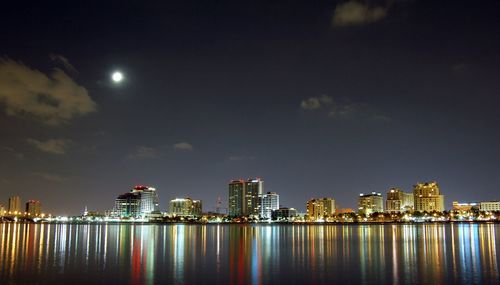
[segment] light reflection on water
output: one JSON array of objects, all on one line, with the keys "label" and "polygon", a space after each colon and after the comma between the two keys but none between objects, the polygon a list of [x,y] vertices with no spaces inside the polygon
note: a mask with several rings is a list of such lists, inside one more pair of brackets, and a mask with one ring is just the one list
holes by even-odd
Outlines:
[{"label": "light reflection on water", "polygon": [[76,224],[50,224],[4,223],[0,225],[0,284],[85,284],[154,284],[162,282],[169,284],[267,284],[272,282],[296,284],[311,283],[349,282],[353,284],[406,284],[410,283],[443,284],[499,283],[499,257],[497,253],[500,225],[494,224],[471,224],[369,225],[150,225],[106,224],[98,225]]}]

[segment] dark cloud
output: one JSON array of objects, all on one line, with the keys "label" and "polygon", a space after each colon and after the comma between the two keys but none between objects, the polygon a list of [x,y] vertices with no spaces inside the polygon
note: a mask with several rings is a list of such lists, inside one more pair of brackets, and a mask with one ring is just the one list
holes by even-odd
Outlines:
[{"label": "dark cloud", "polygon": [[253,156],[239,155],[231,155],[233,156],[229,156],[228,159],[230,161],[251,161],[257,159]]},{"label": "dark cloud", "polygon": [[71,142],[71,140],[67,139],[49,139],[45,141],[42,141],[29,138],[31,139],[27,139],[27,142],[35,147],[39,150],[43,152],[60,155],[65,154],[67,149],[69,146]]},{"label": "dark cloud", "polygon": [[96,103],[90,98],[86,89],[78,84],[63,71],[59,68],[55,68],[52,73],[48,76],[40,71],[32,69],[25,65],[6,58],[0,58],[0,102],[4,102],[7,115],[14,115],[32,117],[40,120],[44,123],[51,125],[56,125],[68,122],[75,117],[84,115],[96,111]]},{"label": "dark cloud", "polygon": [[370,5],[364,4],[357,1],[348,1],[348,2],[337,5],[334,12],[333,17],[333,26],[348,26],[361,25],[379,21],[384,18],[387,14],[387,8],[380,6],[371,7]]},{"label": "dark cloud", "polygon": [[43,172],[34,172],[36,173],[32,173],[32,175],[36,176],[50,182],[63,182],[67,180],[68,178],[58,174]]},{"label": "dark cloud", "polygon": [[15,150],[14,148],[6,146],[0,146],[0,150],[4,151],[5,152],[9,153],[15,157],[19,159],[24,159],[25,157],[26,156],[22,153]]},{"label": "dark cloud", "polygon": [[78,74],[78,72],[76,68],[71,64],[67,58],[61,55],[57,54],[50,54],[50,56],[51,60],[58,64],[62,66],[68,71],[73,74]]}]

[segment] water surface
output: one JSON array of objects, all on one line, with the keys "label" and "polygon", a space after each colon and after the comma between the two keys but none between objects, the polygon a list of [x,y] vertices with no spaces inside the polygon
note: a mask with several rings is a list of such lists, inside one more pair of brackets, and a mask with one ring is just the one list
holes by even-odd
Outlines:
[{"label": "water surface", "polygon": [[354,284],[499,284],[499,256],[497,246],[500,236],[500,224],[429,224],[407,225],[205,225],[59,224],[2,223],[0,227],[0,284],[272,284],[339,284],[343,283]]}]

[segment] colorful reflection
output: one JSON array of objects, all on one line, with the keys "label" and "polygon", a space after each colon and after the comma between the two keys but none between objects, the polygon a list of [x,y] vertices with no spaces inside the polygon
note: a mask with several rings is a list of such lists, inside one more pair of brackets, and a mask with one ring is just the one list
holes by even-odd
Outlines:
[{"label": "colorful reflection", "polygon": [[1,284],[36,284],[40,283],[99,284],[258,284],[281,283],[301,284],[305,283],[324,284],[332,282],[405,284],[409,283],[440,284],[480,284],[497,283],[499,279],[499,257],[497,253],[500,226],[496,224],[440,224],[396,225],[195,225],[53,224],[3,223],[0,227],[0,276]]}]

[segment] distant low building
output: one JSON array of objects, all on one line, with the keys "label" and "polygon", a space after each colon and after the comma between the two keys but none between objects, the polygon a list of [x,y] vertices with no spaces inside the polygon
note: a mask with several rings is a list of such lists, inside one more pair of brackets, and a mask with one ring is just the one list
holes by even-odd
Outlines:
[{"label": "distant low building", "polygon": [[346,214],[355,213],[355,211],[351,208],[340,208],[342,209],[337,209],[336,212],[336,214]]},{"label": "distant low building", "polygon": [[480,207],[479,207],[481,211],[500,211],[500,201],[483,201],[485,202],[480,202]]},{"label": "distant low building", "polygon": [[169,210],[169,214],[176,216],[187,217],[191,216],[193,217],[197,217],[202,215],[202,204],[201,200],[194,200],[190,198],[177,198],[170,201]]},{"label": "distant low building", "polygon": [[41,215],[41,205],[40,201],[34,200],[29,200],[26,204],[26,211],[29,216],[33,217],[37,217]]},{"label": "distant low building", "polygon": [[369,194],[360,193],[358,200],[358,212],[361,214],[369,215],[376,212],[383,212],[383,199],[381,193],[373,192]]},{"label": "distant low building", "polygon": [[452,206],[452,210],[455,211],[463,211],[467,212],[472,210],[475,209],[479,209],[479,203],[474,202],[472,203],[463,202],[453,201]]},{"label": "distant low building", "polygon": [[414,187],[414,197],[415,211],[419,211],[421,212],[425,211],[429,212],[434,211],[439,211],[441,212],[445,210],[444,205],[444,195],[441,195],[439,185],[435,182],[429,182],[425,183],[417,183]]},{"label": "distant low building", "polygon": [[296,209],[292,208],[291,208],[282,207],[278,209],[273,211],[272,214],[272,218],[273,220],[284,221],[290,221],[294,219],[297,215],[297,213]]}]

